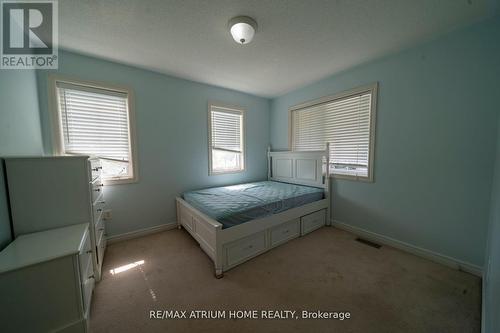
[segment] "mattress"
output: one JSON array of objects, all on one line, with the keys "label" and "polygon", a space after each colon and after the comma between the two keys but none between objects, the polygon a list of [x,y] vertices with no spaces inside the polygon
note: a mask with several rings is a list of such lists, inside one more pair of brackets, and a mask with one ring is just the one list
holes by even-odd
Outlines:
[{"label": "mattress", "polygon": [[296,207],[319,200],[324,199],[324,190],[320,188],[269,181],[262,181],[230,186],[210,188],[206,189],[187,192],[183,194],[184,200],[197,209],[205,214],[221,223],[225,229],[254,219],[260,218],[281,212]]}]

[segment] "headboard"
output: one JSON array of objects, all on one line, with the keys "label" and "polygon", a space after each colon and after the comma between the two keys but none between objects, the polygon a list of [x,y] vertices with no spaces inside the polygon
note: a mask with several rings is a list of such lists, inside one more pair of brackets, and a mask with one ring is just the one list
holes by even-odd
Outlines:
[{"label": "headboard", "polygon": [[[328,184],[329,168],[327,167],[329,163],[329,145],[327,144],[326,150],[318,151],[280,151],[272,152],[268,147],[268,179],[274,181],[305,185],[328,189]],[[325,161],[326,163],[324,168]]]}]

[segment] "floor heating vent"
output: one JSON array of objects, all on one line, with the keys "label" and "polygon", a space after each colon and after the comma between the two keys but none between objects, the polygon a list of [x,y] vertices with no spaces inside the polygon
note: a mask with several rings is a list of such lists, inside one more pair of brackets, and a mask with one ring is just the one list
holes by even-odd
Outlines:
[{"label": "floor heating vent", "polygon": [[364,244],[375,248],[378,249],[382,246],[381,245],[365,239],[357,237],[356,240],[357,241]]}]

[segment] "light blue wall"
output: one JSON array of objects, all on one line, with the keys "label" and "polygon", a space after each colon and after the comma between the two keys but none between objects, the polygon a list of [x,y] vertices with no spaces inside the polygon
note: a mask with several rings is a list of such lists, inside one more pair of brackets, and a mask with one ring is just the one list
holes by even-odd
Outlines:
[{"label": "light blue wall", "polygon": [[[40,125],[39,108],[36,81],[36,77],[34,71],[22,70],[0,70],[0,156],[41,155],[43,150]],[[8,213],[8,208],[2,167],[0,164],[0,250],[10,242],[10,225]]]},{"label": "light blue wall", "polygon": [[488,243],[485,264],[485,276],[483,280],[483,332],[488,333],[500,332],[500,108],[496,108],[499,112],[495,170],[491,200],[490,222],[488,236]]},{"label": "light blue wall", "polygon": [[496,113],[498,106],[500,67],[500,21],[498,17],[447,35],[418,47],[335,75],[273,100],[271,106],[271,143],[274,148],[287,148],[288,108],[301,102],[336,93],[376,81],[380,82],[377,114],[374,183],[337,180],[333,182],[333,215],[336,220],[479,266],[483,264],[493,168],[496,130]]},{"label": "light blue wall", "polygon": [[[110,186],[104,190],[108,207],[113,210],[113,219],[107,225],[109,235],[114,235],[175,221],[175,197],[186,190],[211,186],[263,179],[267,176],[266,148],[269,142],[269,100],[229,90],[176,78],[132,67],[67,52],[60,53],[58,74],[82,79],[130,86],[134,90],[137,138],[139,162],[139,182],[134,184]],[[246,107],[246,171],[240,174],[208,176],[207,109],[209,100],[213,100]],[[39,71],[38,76],[40,103],[46,151],[51,152],[51,132],[48,115],[47,90],[47,71]]]}]

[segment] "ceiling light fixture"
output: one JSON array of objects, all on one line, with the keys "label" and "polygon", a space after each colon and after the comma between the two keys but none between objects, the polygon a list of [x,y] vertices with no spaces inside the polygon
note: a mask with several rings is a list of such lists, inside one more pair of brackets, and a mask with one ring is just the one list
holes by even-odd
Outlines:
[{"label": "ceiling light fixture", "polygon": [[257,24],[255,20],[247,16],[239,16],[233,18],[228,22],[228,26],[231,34],[234,40],[238,43],[243,45],[250,43],[254,36],[257,29]]}]

